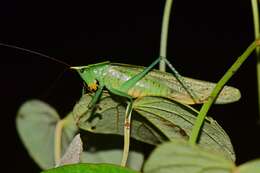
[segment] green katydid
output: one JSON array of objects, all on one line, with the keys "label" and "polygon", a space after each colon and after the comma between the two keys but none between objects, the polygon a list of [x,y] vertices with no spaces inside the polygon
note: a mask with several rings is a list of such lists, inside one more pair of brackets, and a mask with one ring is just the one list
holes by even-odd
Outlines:
[{"label": "green katydid", "polygon": [[[158,63],[161,58],[157,58],[149,67],[145,68],[137,66],[128,65],[105,62],[86,66],[70,67],[77,70],[81,77],[90,89],[96,91],[95,95],[89,105],[89,108],[93,108],[100,96],[104,87],[113,94],[128,98],[129,100],[126,111],[125,117],[124,148],[124,152],[121,164],[122,166],[126,165],[129,147],[130,129],[131,115],[133,99],[145,96],[160,96],[179,101],[184,104],[192,104],[205,102],[216,84],[184,77],[180,79],[168,73],[162,72],[155,70],[151,71],[152,68]],[[216,101],[216,103],[224,104],[236,101],[240,98],[240,94],[239,90],[232,87],[225,87],[220,94]],[[195,92],[195,98],[192,94],[191,96],[189,91]],[[186,82],[180,84],[180,80]],[[163,58],[167,63],[168,63],[167,59]],[[171,69],[176,74],[175,69]],[[188,90],[184,87],[189,87]]]},{"label": "green katydid", "polygon": [[[127,98],[128,100],[127,108],[125,115],[124,152],[121,164],[124,167],[126,164],[129,148],[131,113],[132,109],[133,99],[145,96],[159,96],[179,101],[184,104],[191,104],[202,103],[206,101],[215,85],[214,83],[207,82],[180,76],[177,72],[171,65],[166,58],[159,57],[147,68],[136,66],[121,64],[106,62],[85,66],[69,67],[76,70],[87,85],[90,90],[96,92],[88,107],[93,108],[98,101],[103,89],[106,89],[112,93]],[[223,104],[237,101],[240,97],[240,93],[238,89],[226,86],[223,89],[215,103]],[[162,59],[165,61],[176,76],[175,78],[172,74],[151,69]],[[58,62],[67,65],[67,64],[51,57],[34,51],[18,47],[0,43],[1,45],[33,53]]]}]

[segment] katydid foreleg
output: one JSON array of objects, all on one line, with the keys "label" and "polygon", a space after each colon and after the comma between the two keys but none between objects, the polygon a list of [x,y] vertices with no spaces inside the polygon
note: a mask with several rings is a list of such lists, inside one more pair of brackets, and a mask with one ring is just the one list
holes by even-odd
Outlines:
[{"label": "katydid foreleg", "polygon": [[[104,90],[104,85],[99,85],[98,89],[97,90],[92,98],[92,99],[88,105],[88,111],[92,112],[94,110],[95,106],[99,99],[102,94],[103,88]],[[82,95],[84,95],[84,87],[82,91]],[[81,116],[79,116],[76,121],[78,121],[81,117]],[[83,116],[84,114],[81,115]]]},{"label": "katydid foreleg", "polygon": [[95,93],[95,94],[88,106],[89,110],[90,109],[96,104],[100,97],[104,88],[104,85],[99,85],[99,86],[96,92]]}]

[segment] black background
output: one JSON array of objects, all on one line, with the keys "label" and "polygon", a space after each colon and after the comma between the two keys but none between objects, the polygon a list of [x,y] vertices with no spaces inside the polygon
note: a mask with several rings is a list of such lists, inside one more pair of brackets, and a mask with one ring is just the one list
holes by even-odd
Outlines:
[{"label": "black background", "polygon": [[[55,57],[72,65],[85,65],[106,60],[117,62],[147,66],[158,56],[159,52],[161,21],[164,4],[164,1],[133,0],[129,1],[60,1],[21,1],[9,0],[0,2],[0,42],[11,44],[40,52]],[[239,0],[199,1],[187,1],[175,0],[170,26],[168,50],[168,57],[182,75],[211,81],[217,81],[235,60],[254,39],[252,18],[250,1]],[[41,98],[57,108],[62,115],[68,112],[80,96],[81,92],[81,81],[75,72],[66,71],[57,82],[58,77],[65,67],[57,63],[35,55],[4,47],[0,47],[0,58],[1,114],[1,146],[2,154],[1,169],[12,171],[39,172],[39,168],[29,157],[17,135],[15,127],[15,118],[18,107],[25,101],[31,98]],[[228,105],[215,106],[211,109],[210,113],[224,128],[230,136],[237,154],[237,162],[242,163],[248,160],[260,157],[259,148],[260,144],[259,135],[260,129],[256,122],[258,117],[256,82],[255,58],[253,54],[228,84],[238,87],[241,91],[243,97],[239,102]]]}]

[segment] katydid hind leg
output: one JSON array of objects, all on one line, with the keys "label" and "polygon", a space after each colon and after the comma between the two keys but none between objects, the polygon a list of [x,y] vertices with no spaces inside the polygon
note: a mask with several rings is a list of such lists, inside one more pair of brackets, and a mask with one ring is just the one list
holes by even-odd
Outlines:
[{"label": "katydid hind leg", "polygon": [[131,88],[140,80],[150,71],[153,70],[151,69],[160,62],[161,58],[162,57],[160,57],[156,59],[152,64],[147,67],[142,71],[134,76],[128,80],[123,84],[122,84],[121,88],[123,91],[127,91]]},{"label": "katydid hind leg", "polygon": [[198,96],[196,96],[195,92],[190,88],[185,80],[178,72],[173,66],[167,59],[166,57],[160,57],[156,59],[151,65],[147,67],[141,72],[137,74],[133,77],[131,78],[127,81],[121,86],[121,89],[126,92],[127,91],[131,88],[140,80],[150,71],[154,68],[154,66],[160,62],[160,60],[166,61],[165,62],[170,69],[172,70],[173,74],[182,86],[187,92],[190,96],[194,102],[195,103],[197,103],[198,98],[199,100]]},{"label": "katydid hind leg", "polygon": [[173,74],[176,78],[178,81],[190,96],[194,102],[195,104],[199,102],[199,98],[198,97],[192,89],[190,86],[189,88],[189,86],[185,80],[174,67],[169,61],[166,57],[162,57],[163,60],[171,70]]}]

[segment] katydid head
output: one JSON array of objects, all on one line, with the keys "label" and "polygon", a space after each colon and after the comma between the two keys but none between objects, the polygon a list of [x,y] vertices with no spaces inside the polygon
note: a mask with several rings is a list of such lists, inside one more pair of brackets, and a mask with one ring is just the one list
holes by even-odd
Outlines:
[{"label": "katydid head", "polygon": [[77,67],[71,67],[71,69],[73,69],[77,71],[80,76],[87,85],[88,87],[91,91],[94,90],[94,92],[97,88],[97,81],[94,74],[93,73],[93,69],[91,67],[85,66],[81,66]]},{"label": "katydid head", "polygon": [[76,70],[80,76],[87,85],[88,87],[91,91],[95,91],[96,90],[98,85],[97,82],[99,81],[100,77],[101,76],[104,69],[109,63],[109,61],[104,61],[106,62],[96,63],[98,64],[93,64],[86,66],[79,66],[69,67],[72,69]]}]

